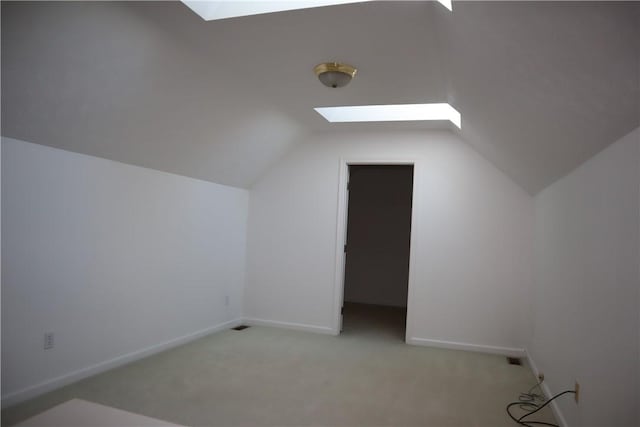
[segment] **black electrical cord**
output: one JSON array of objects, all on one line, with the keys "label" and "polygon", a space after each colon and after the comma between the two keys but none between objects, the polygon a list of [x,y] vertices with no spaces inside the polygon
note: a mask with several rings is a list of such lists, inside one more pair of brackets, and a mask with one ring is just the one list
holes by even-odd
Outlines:
[{"label": "black electrical cord", "polygon": [[519,397],[519,402],[513,402],[513,406],[519,406],[521,410],[526,411],[532,411],[536,409],[540,404],[544,403],[544,396],[533,392],[535,389],[540,387],[541,383],[542,382],[538,382],[526,392],[521,393]]},{"label": "black electrical cord", "polygon": [[540,387],[541,383],[542,382],[538,382],[526,392],[521,393],[519,397],[519,401],[521,402],[520,408],[524,410],[529,410],[524,407],[529,406],[533,406],[535,410],[538,406],[535,402],[539,400],[542,404],[544,401],[544,396],[533,392],[535,389]]},{"label": "black electrical cord", "polygon": [[[506,410],[511,419],[520,425],[528,427],[533,427],[533,425],[543,425],[553,427],[561,427],[558,425],[553,423],[549,423],[541,421],[529,420],[524,419],[541,410],[555,400],[563,395],[571,393],[575,394],[575,390],[566,390],[557,394],[542,404],[537,404],[535,400],[543,400],[542,396],[531,392],[542,383],[538,383],[527,392],[520,395],[519,401],[509,403],[506,408]],[[518,418],[513,415],[509,409],[514,406],[518,406],[523,410],[528,412]]]}]

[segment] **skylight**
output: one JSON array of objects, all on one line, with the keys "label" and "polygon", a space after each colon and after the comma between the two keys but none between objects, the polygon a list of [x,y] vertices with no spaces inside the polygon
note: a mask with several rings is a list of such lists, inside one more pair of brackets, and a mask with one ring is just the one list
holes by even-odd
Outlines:
[{"label": "skylight", "polygon": [[183,0],[181,1],[206,21],[261,14],[284,11],[310,8],[334,5],[363,2],[371,0],[282,0],[278,1],[262,0],[220,0],[216,1],[200,0]]},{"label": "skylight", "polygon": [[447,120],[451,122],[459,128],[461,128],[461,117],[460,113],[447,103],[436,103],[432,104],[406,104],[384,105],[347,106],[329,107],[319,107],[313,108],[329,122],[378,122],[401,121],[422,121]]},{"label": "skylight", "polygon": [[452,0],[436,0],[450,11],[452,11]]},{"label": "skylight", "polygon": [[[344,4],[366,2],[372,0],[281,0],[277,1],[265,0],[182,0],[183,3],[206,21],[261,14],[291,10],[302,9],[326,6]],[[451,11],[452,9],[452,0],[436,0]]]}]

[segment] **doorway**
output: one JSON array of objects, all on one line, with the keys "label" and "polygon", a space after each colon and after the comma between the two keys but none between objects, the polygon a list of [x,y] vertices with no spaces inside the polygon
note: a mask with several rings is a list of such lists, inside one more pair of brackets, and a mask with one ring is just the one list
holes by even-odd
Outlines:
[{"label": "doorway", "polygon": [[348,166],[346,234],[342,321],[342,333],[346,335],[366,335],[405,340],[405,335],[408,292],[414,165],[354,164]]}]

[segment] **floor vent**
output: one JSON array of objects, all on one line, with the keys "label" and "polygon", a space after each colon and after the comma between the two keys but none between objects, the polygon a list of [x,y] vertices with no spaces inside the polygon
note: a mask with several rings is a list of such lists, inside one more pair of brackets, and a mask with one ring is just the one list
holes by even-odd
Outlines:
[{"label": "floor vent", "polygon": [[522,364],[522,362],[520,358],[514,357],[507,357],[507,360],[510,365],[516,365],[521,366]]},{"label": "floor vent", "polygon": [[232,328],[232,330],[239,331],[241,331],[250,327],[246,325],[242,325]]}]

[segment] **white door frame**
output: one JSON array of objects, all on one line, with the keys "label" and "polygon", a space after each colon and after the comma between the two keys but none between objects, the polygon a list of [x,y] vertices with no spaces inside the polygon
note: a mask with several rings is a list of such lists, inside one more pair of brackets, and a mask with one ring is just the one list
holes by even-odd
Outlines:
[{"label": "white door frame", "polygon": [[418,201],[415,195],[418,194],[420,181],[419,176],[418,162],[414,159],[370,159],[362,158],[346,159],[340,159],[336,241],[336,262],[334,286],[334,302],[332,331],[334,335],[340,335],[342,310],[344,295],[345,263],[346,259],[344,248],[346,243],[348,206],[348,193],[349,165],[408,165],[413,166],[412,214],[411,223],[408,292],[405,342],[411,336],[412,328],[412,293],[415,270],[415,262],[418,211]]}]

